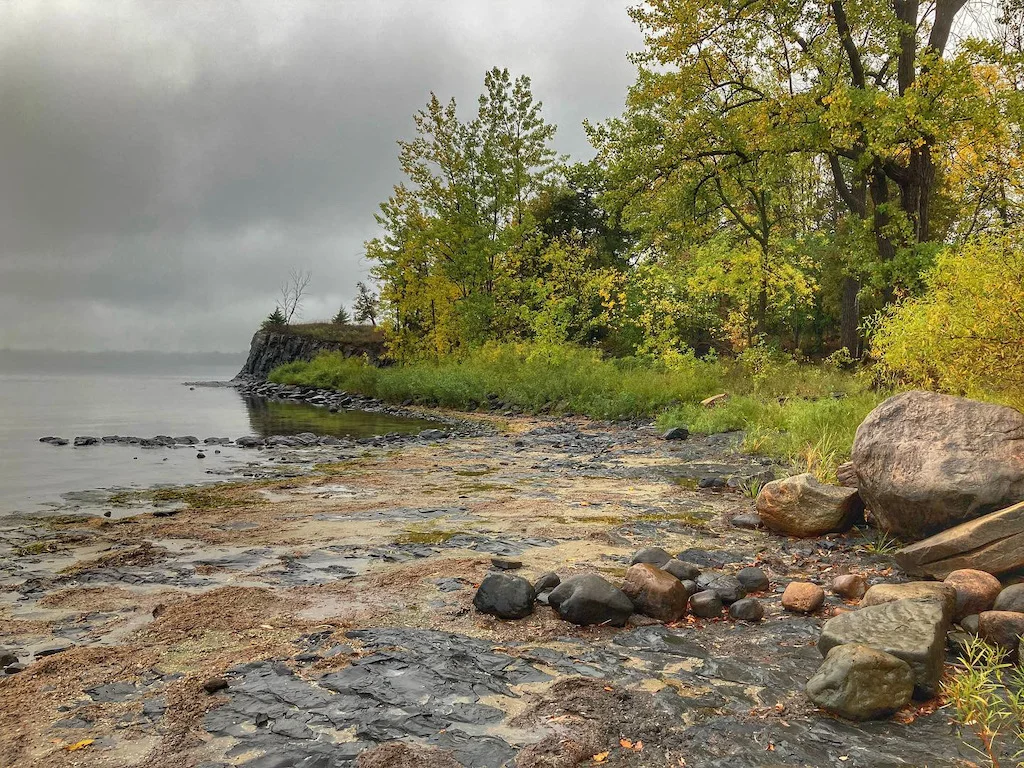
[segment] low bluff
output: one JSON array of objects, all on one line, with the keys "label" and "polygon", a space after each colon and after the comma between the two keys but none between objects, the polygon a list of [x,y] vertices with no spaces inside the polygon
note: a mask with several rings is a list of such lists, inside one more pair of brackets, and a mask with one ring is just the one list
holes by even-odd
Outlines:
[{"label": "low bluff", "polygon": [[237,377],[244,378],[266,379],[272,370],[281,365],[297,361],[310,361],[324,352],[339,353],[346,357],[365,356],[372,362],[377,362],[384,356],[384,337],[378,329],[364,326],[336,326],[329,324],[309,324],[262,329],[256,332],[252,338],[248,357]]}]

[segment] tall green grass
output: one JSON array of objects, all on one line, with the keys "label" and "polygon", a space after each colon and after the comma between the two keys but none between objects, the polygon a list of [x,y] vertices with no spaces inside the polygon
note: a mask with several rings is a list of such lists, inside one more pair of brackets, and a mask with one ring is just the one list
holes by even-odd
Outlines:
[{"label": "tall green grass", "polygon": [[[848,457],[856,427],[883,396],[870,392],[863,381],[830,365],[805,365],[758,350],[732,361],[699,360],[691,356],[678,356],[668,362],[644,358],[606,359],[594,350],[570,346],[503,344],[486,346],[462,357],[381,368],[335,354],[283,366],[271,373],[271,381],[356,392],[390,402],[411,402],[469,410],[496,400],[508,407],[532,412],[571,413],[602,419],[658,418],[660,427],[685,426],[697,434],[745,430],[744,450],[788,461],[803,471],[814,471],[824,479],[833,479],[836,466]],[[700,405],[701,400],[724,391],[731,396],[721,404],[711,408]]]}]

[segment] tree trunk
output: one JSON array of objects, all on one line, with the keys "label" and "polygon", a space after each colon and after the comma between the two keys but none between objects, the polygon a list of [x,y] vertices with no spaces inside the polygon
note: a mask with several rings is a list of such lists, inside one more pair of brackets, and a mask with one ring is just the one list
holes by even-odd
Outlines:
[{"label": "tree trunk", "polygon": [[859,300],[860,282],[853,276],[844,276],[842,284],[840,330],[841,346],[846,348],[851,358],[856,359],[860,358],[860,342],[859,325],[860,313]]}]

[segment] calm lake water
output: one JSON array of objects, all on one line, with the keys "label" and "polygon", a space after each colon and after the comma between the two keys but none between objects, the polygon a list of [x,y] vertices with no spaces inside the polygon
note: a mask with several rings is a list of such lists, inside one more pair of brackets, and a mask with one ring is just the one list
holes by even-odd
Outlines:
[{"label": "calm lake water", "polygon": [[208,446],[205,459],[196,459],[196,448],[146,449],[131,445],[108,444],[77,448],[38,443],[39,437],[51,435],[64,437],[117,435],[147,437],[158,435],[237,438],[244,435],[296,434],[302,432],[358,437],[391,432],[419,432],[432,423],[356,411],[334,414],[311,406],[244,398],[232,387],[185,387],[184,381],[229,381],[242,363],[175,370],[106,373],[87,370],[54,371],[54,366],[25,370],[0,360],[0,515],[66,503],[80,492],[107,488],[144,488],[162,484],[182,484],[215,480],[218,475],[237,473],[254,457],[254,452],[228,446]]}]

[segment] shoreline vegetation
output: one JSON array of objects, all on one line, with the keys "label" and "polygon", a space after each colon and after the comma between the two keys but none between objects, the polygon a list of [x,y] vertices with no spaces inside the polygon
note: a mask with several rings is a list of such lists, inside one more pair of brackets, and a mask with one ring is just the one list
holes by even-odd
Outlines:
[{"label": "shoreline vegetation", "polygon": [[[747,432],[741,448],[751,454],[767,456],[817,474],[822,480],[834,480],[837,466],[847,460],[857,426],[890,392],[873,389],[867,375],[847,372],[828,361],[817,364],[800,364],[787,357],[755,348],[733,359],[699,359],[691,354],[662,358],[603,358],[598,351],[570,345],[489,344],[462,356],[378,367],[356,358],[327,353],[309,362],[295,362],[278,367],[270,375],[271,382],[345,391],[370,396],[385,402],[472,411],[501,409],[545,415],[576,415],[603,420],[653,419],[662,430],[679,426],[701,435],[742,430]],[[728,396],[713,405],[701,405],[702,401],[720,394]]]}]

